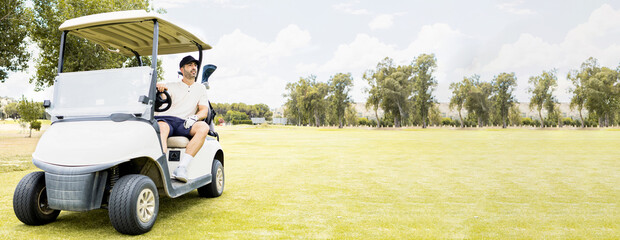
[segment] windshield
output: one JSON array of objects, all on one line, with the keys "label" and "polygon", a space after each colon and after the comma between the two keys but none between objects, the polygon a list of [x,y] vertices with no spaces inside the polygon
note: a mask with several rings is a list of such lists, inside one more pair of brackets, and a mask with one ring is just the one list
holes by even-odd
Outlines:
[{"label": "windshield", "polygon": [[81,72],[60,73],[56,80],[54,96],[51,107],[47,112],[54,117],[62,116],[67,117],[108,116],[115,113],[144,114],[150,106],[139,102],[140,96],[148,96],[151,80],[152,68],[144,66],[143,67],[138,67]]}]

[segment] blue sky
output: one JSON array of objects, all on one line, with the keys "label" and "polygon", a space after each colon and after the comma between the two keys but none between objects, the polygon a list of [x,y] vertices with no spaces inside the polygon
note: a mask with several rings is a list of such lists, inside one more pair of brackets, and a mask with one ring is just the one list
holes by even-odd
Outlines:
[{"label": "blue sky", "polygon": [[[559,85],[555,93],[560,101],[567,102],[571,98],[567,91],[571,84],[565,78],[569,70],[579,68],[580,64],[590,56],[597,58],[601,65],[616,68],[620,62],[620,2],[599,0],[583,1],[441,1],[244,1],[222,0],[154,0],[155,7],[167,9],[165,17],[191,30],[212,45],[213,49],[205,52],[206,62],[219,66],[211,80],[210,98],[212,102],[244,102],[249,104],[264,103],[277,108],[285,102],[283,95],[285,84],[313,74],[324,82],[337,73],[352,73],[354,78],[353,99],[358,102],[365,102],[366,95],[363,91],[367,85],[361,77],[365,70],[373,69],[383,57],[392,57],[397,64],[408,64],[421,53],[434,53],[439,61],[435,75],[438,85],[435,94],[439,102],[448,102],[450,97],[449,84],[475,74],[481,75],[481,79],[487,81],[502,72],[515,72],[519,81],[516,94],[519,101],[528,102],[527,78],[540,74],[543,70],[557,69]],[[36,100],[47,99],[52,90],[35,93],[30,85],[24,83],[28,77],[26,73],[14,73],[5,84],[0,84],[0,96],[20,97],[22,93]],[[182,54],[163,57],[166,80],[179,81],[175,72]]]}]

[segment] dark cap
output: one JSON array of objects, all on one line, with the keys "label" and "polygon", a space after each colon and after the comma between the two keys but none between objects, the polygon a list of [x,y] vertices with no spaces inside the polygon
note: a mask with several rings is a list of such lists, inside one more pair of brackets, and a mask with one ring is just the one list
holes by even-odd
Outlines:
[{"label": "dark cap", "polygon": [[199,65],[199,61],[194,58],[190,55],[189,55],[185,57],[180,61],[179,66],[179,68],[181,68],[185,65],[189,63],[194,62],[197,64],[195,65]]}]

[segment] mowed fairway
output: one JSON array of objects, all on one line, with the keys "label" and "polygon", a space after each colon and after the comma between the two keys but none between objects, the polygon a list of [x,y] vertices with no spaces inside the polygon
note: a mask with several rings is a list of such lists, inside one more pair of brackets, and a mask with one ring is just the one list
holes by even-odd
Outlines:
[{"label": "mowed fairway", "polygon": [[[568,238],[597,239],[620,238],[620,133],[617,129],[573,130],[489,129],[477,130],[430,129],[426,130],[322,129],[303,127],[264,127],[242,126],[218,128],[225,153],[226,188],[221,198],[203,199],[195,192],[176,199],[162,198],[157,222],[151,232],[136,238],[141,239],[161,238],[170,239],[281,239],[298,238],[321,239],[514,239],[564,239]],[[13,191],[20,178],[32,170],[0,173],[0,238],[45,239],[107,239],[124,238],[110,225],[106,209],[81,213],[63,212],[55,223],[36,227],[27,226],[18,221],[12,210]],[[13,142],[4,137],[0,143],[1,151],[11,151]],[[16,156],[30,155],[19,151]],[[20,148],[33,150],[33,146]],[[34,144],[31,140],[22,144]]]}]

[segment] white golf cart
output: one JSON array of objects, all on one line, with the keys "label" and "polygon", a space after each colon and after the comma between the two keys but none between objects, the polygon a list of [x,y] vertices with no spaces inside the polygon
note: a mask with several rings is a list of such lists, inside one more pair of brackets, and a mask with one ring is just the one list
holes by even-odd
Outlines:
[{"label": "white golf cart", "polygon": [[[168,151],[164,154],[160,141],[159,127],[154,118],[154,112],[164,110],[174,103],[174,99],[162,97],[156,90],[157,73],[156,68],[158,55],[184,53],[197,50],[202,63],[202,51],[212,48],[189,32],[167,21],[157,14],[139,10],[107,13],[85,16],[66,21],[59,28],[62,33],[58,70],[53,99],[44,103],[47,112],[51,115],[52,124],[41,137],[33,155],[33,164],[44,171],[27,174],[16,187],[13,203],[14,211],[18,219],[27,225],[41,225],[55,221],[61,210],[74,211],[85,211],[102,208],[108,209],[110,221],[117,231],[131,235],[146,233],[154,226],[158,213],[160,196],[175,198],[196,189],[201,197],[219,197],[224,188],[224,156],[217,133],[211,131],[204,144],[188,167],[188,182],[184,183],[171,178],[172,170],[176,168],[189,140],[184,137],[173,137],[168,140]],[[81,72],[63,72],[65,41],[68,33],[95,43],[103,47],[127,56],[135,56],[141,66]],[[208,77],[216,67],[212,65],[206,65],[203,75],[203,84],[207,84]],[[152,66],[142,66],[141,56],[152,56]],[[214,115],[212,108],[207,122],[213,131],[212,119]]]}]

